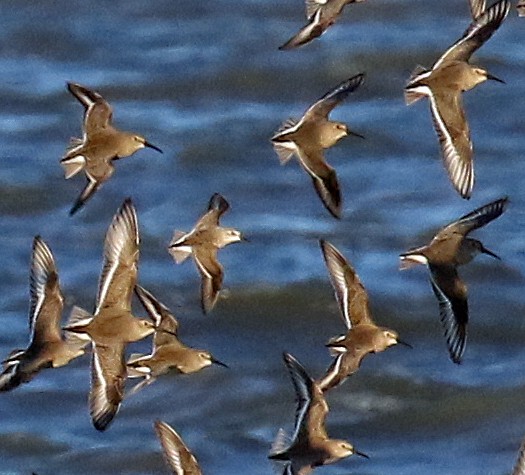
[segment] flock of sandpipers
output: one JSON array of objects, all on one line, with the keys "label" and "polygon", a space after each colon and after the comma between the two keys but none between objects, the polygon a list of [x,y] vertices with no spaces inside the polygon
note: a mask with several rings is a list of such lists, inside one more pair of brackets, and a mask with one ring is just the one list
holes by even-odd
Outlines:
[{"label": "flock of sandpipers", "polygon": [[[39,235],[34,238],[30,271],[30,344],[25,350],[14,350],[3,362],[3,372],[0,376],[0,391],[8,391],[32,379],[41,369],[63,366],[85,353],[85,346],[91,344],[91,384],[89,406],[94,428],[104,431],[115,417],[125,396],[129,397],[171,370],[186,374],[196,372],[213,364],[227,366],[207,351],[186,346],[178,338],[178,321],[164,304],[137,283],[139,248],[139,231],[136,211],[130,199],[126,199],[113,218],[105,237],[102,270],[93,314],[74,306],[66,326],[60,327],[64,303],[53,254]],[[329,340],[327,344],[334,358],[324,375],[317,379],[311,378],[299,361],[289,353],[282,355],[295,389],[297,404],[294,433],[289,437],[280,429],[268,457],[284,464],[283,474],[307,475],[317,466],[333,463],[352,454],[368,457],[347,441],[331,439],[326,432],[325,420],[329,410],[325,395],[357,371],[365,355],[383,351],[396,344],[409,345],[401,340],[396,331],[375,325],[370,311],[367,292],[349,261],[329,242],[320,239],[320,245],[346,332]],[[487,80],[502,81],[481,68],[469,64],[470,57],[500,26],[512,8],[509,0],[499,0],[487,7],[485,0],[469,0],[472,21],[459,40],[452,44],[430,69],[416,68],[405,88],[406,103],[410,104],[424,97],[428,98],[446,169],[453,186],[463,198],[470,198],[474,186],[473,149],[462,103],[462,93]],[[401,270],[417,264],[427,264],[433,291],[438,301],[440,316],[450,357],[454,363],[460,363],[466,346],[468,315],[467,287],[457,273],[457,267],[469,263],[479,252],[500,259],[469,234],[500,216],[507,207],[508,199],[504,197],[480,207],[442,228],[429,243],[400,255]],[[310,106],[300,120],[286,120],[270,140],[282,164],[295,155],[312,180],[323,206],[336,218],[341,218],[342,199],[336,171],[325,162],[323,151],[349,134],[361,136],[349,130],[346,124],[329,120],[329,113],[364,81],[364,74],[357,74],[341,83]],[[113,161],[128,156],[145,147],[163,152],[140,135],[121,131],[112,126],[112,108],[99,93],[79,84],[68,83],[68,89],[85,108],[82,139],[73,139],[61,162],[67,180],[83,171],[88,181],[69,212],[75,214],[114,173]],[[178,264],[192,255],[201,277],[201,305],[204,313],[210,312],[216,305],[222,285],[224,271],[217,258],[217,251],[226,245],[246,239],[238,230],[221,226],[220,218],[230,208],[226,199],[217,193],[211,197],[207,210],[190,232],[175,232],[168,250]],[[363,0],[306,0],[307,25],[279,49],[289,49],[301,46],[320,36],[336,19],[346,4]],[[166,422],[156,421],[155,426],[167,463],[174,474],[201,474],[198,463],[177,433]],[[126,360],[126,345],[154,334],[152,351],[150,355],[133,354]],[[132,315],[132,299],[134,292],[149,315],[150,319],[139,319]],[[523,445],[512,475],[525,475],[525,449]],[[127,378],[144,378],[126,393],[125,385]],[[518,13],[525,17],[525,0],[519,0]]]}]

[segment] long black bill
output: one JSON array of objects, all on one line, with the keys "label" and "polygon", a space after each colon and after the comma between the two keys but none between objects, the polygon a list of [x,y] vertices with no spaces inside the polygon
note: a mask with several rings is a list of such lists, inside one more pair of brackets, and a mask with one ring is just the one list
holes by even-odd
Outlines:
[{"label": "long black bill", "polygon": [[408,348],[413,349],[413,346],[406,342],[402,340],[398,339],[397,340],[397,344],[401,344],[400,345],[408,347]]},{"label": "long black bill", "polygon": [[211,357],[211,359],[212,363],[213,363],[226,368],[229,368],[229,366],[219,360],[214,357]]},{"label": "long black bill", "polygon": [[154,145],[147,141],[144,141],[144,146],[150,148],[151,148],[161,153],[163,153],[163,151],[158,147]]},{"label": "long black bill", "polygon": [[505,84],[507,83],[503,80],[497,77],[492,75],[492,74],[487,73],[487,79],[490,80],[496,81],[501,83]]},{"label": "long black bill", "polygon": [[480,249],[481,252],[491,256],[492,257],[498,260],[502,260],[501,259],[499,256],[488,249],[486,248],[482,245]]},{"label": "long black bill", "polygon": [[366,139],[365,138],[364,136],[360,134],[350,130],[351,129],[347,129],[348,136],[349,135],[350,135],[358,137],[362,139]]},{"label": "long black bill", "polygon": [[359,451],[354,448],[353,453],[355,455],[357,455],[367,459],[370,459],[370,457],[366,454]]}]

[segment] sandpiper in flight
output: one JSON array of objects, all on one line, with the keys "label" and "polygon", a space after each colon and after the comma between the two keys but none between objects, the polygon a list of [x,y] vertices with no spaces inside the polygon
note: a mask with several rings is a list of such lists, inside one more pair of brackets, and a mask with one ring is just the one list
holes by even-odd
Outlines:
[{"label": "sandpiper in flight", "polygon": [[133,133],[120,131],[112,126],[112,108],[99,93],[76,83],[68,83],[67,86],[69,90],[85,108],[82,139],[73,138],[67,152],[60,161],[65,171],[65,178],[69,179],[83,170],[87,178],[87,184],[70,210],[70,216],[77,212],[103,183],[111,177],[114,171],[113,161],[126,157],[145,147],[151,148],[162,153],[161,149],[150,143],[143,137]]},{"label": "sandpiper in flight", "polygon": [[241,233],[233,228],[220,227],[219,221],[221,217],[229,208],[228,202],[219,194],[215,193],[209,201],[208,211],[198,221],[193,229],[188,234],[181,231],[175,231],[168,250],[177,263],[183,262],[188,256],[192,255],[201,275],[201,305],[204,313],[210,312],[216,304],[222,285],[224,271],[217,259],[217,250],[222,248],[229,244],[245,240]]},{"label": "sandpiper in flight", "polygon": [[285,433],[280,429],[273,445],[269,458],[273,460],[286,462],[285,474],[306,475],[318,466],[334,463],[354,454],[368,458],[368,456],[358,451],[348,441],[336,439],[330,439],[326,431],[325,422],[329,409],[324,395],[320,387],[307,373],[303,366],[290,354],[284,353],[283,358],[292,380],[296,392],[297,408],[295,415],[295,425],[292,439],[288,441]]},{"label": "sandpiper in flight", "polygon": [[322,35],[330,26],[334,24],[337,18],[341,13],[344,7],[348,4],[361,2],[365,0],[306,0],[306,15],[308,22],[299,32],[279,48],[281,50],[286,50],[301,46],[308,43],[314,39]]},{"label": "sandpiper in flight", "polygon": [[329,273],[331,281],[343,320],[347,328],[347,333],[331,339],[327,344],[331,351],[336,357],[324,376],[317,383],[323,392],[333,388],[346,381],[346,378],[358,370],[363,359],[367,354],[381,352],[389,347],[397,344],[410,345],[400,340],[396,332],[387,328],[379,327],[373,322],[369,306],[367,293],[357,274],[350,264],[338,250],[331,244],[321,239],[320,244]]},{"label": "sandpiper in flight", "polygon": [[187,447],[182,439],[176,431],[171,426],[164,422],[157,420],[154,425],[157,436],[161,444],[163,451],[164,459],[174,475],[201,475],[202,473],[197,460]]},{"label": "sandpiper in flight", "polygon": [[208,351],[189,347],[183,344],[178,338],[178,322],[171,312],[149,292],[137,284],[134,291],[154,323],[157,330],[154,336],[152,353],[148,355],[135,354],[131,356],[127,363],[128,373],[129,378],[141,377],[145,379],[136,385],[128,395],[134,394],[143,387],[155,381],[158,376],[166,373],[171,369],[183,374],[194,373],[213,364],[228,367],[218,360]]},{"label": "sandpiper in flight", "polygon": [[331,147],[342,138],[351,134],[362,138],[362,136],[349,130],[346,124],[328,120],[328,116],[332,110],[362,83],[365,75],[361,73],[344,81],[313,104],[305,113],[299,121],[290,119],[283,123],[271,139],[274,148],[282,164],[286,164],[295,153],[303,169],[311,176],[315,189],[326,208],[335,218],[340,218],[342,202],[339,184],[335,170],[325,162],[323,150]]},{"label": "sandpiper in flight", "polygon": [[438,232],[429,244],[409,251],[400,255],[400,269],[406,269],[418,264],[425,264],[429,267],[431,284],[439,303],[441,321],[443,326],[449,353],[453,363],[460,363],[466,344],[468,316],[467,287],[458,275],[457,267],[469,263],[478,253],[484,253],[498,259],[497,255],[485,248],[481,241],[467,237],[471,232],[487,224],[498,217],[505,211],[508,201],[506,197],[485,205],[449,224]]},{"label": "sandpiper in flight", "polygon": [[26,350],[14,350],[7,359],[2,362],[4,370],[0,377],[0,391],[7,391],[13,389],[22,383],[28,382],[41,370],[45,368],[65,366],[73,359],[84,354],[85,342],[68,332],[63,336],[60,328],[64,299],[60,288],[58,274],[52,253],[47,245],[40,237],[36,236],[33,241],[33,245],[30,274],[30,302],[29,325],[31,340]]},{"label": "sandpiper in flight", "polygon": [[[504,82],[483,69],[469,64],[470,56],[489,39],[508,14],[510,6],[509,0],[499,0],[473,21],[462,37],[443,54],[430,70],[417,67],[405,88],[405,100],[408,105],[425,96],[429,98],[432,117],[441,147],[445,167],[455,188],[463,198],[470,198],[474,184],[473,151],[469,128],[462,105],[462,93],[489,79]],[[480,7],[477,3],[472,11],[473,16],[478,13]]]},{"label": "sandpiper in flight", "polygon": [[137,341],[155,332],[154,324],[150,320],[136,318],[132,315],[131,306],[133,291],[137,278],[139,251],[139,237],[136,210],[128,198],[113,218],[105,238],[103,268],[100,278],[95,311],[92,315],[76,306],[72,309],[70,324],[65,328],[76,333],[92,343],[91,384],[89,399],[91,417],[96,430],[105,430],[119,409],[123,398],[126,375],[125,348],[128,343]]}]

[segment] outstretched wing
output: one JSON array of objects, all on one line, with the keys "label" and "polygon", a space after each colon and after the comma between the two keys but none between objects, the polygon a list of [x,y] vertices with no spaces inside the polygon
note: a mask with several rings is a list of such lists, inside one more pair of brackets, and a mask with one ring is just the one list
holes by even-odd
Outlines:
[{"label": "outstretched wing", "polygon": [[84,132],[88,135],[102,128],[106,128],[110,124],[112,116],[112,108],[98,92],[89,89],[79,84],[67,82],[68,89],[85,108],[84,121]]},{"label": "outstretched wing", "polygon": [[305,113],[305,119],[317,116],[326,118],[328,115],[338,104],[344,100],[363,83],[365,75],[364,73],[360,73],[344,81],[327,93],[312,105]]},{"label": "outstretched wing", "polygon": [[451,61],[468,61],[471,55],[486,42],[499,27],[508,14],[511,4],[509,0],[500,0],[492,5],[473,21],[460,39],[449,48],[434,65],[433,69],[439,68],[444,62]]},{"label": "outstretched wing", "polygon": [[453,362],[459,364],[461,361],[465,348],[467,336],[468,311],[467,290],[465,285],[460,279],[455,267],[449,266],[437,266],[429,265],[431,276],[431,280],[432,288],[439,302],[440,314],[441,323],[442,323],[449,353]]},{"label": "outstretched wing", "polygon": [[158,420],[155,423],[155,430],[162,447],[165,460],[167,464],[175,475],[201,475],[201,471],[196,459],[187,447],[177,432],[170,426],[166,423]]},{"label": "outstretched wing", "polygon": [[469,198],[474,185],[473,152],[469,128],[462,105],[461,91],[447,89],[438,93],[432,90],[429,95],[430,105],[434,126],[440,142],[444,164],[450,179],[453,185],[463,198]]},{"label": "outstretched wing", "polygon": [[503,197],[480,207],[456,220],[448,225],[436,235],[436,239],[438,239],[444,235],[448,235],[452,233],[458,233],[465,236],[474,230],[484,226],[500,216],[506,209],[509,202],[508,197]]},{"label": "outstretched wing", "polygon": [[95,344],[93,340],[92,345],[91,380],[91,388],[89,396],[89,402],[91,418],[96,429],[100,431],[104,431],[114,418],[119,409],[124,393],[124,387],[126,376],[126,367],[124,357],[124,344],[120,342],[115,342],[110,345]]},{"label": "outstretched wing", "polygon": [[368,295],[357,274],[350,264],[345,258],[333,245],[321,239],[320,243],[323,254],[329,273],[331,283],[335,293],[336,299],[339,305],[342,317],[347,329],[351,329],[355,325],[362,323],[372,323],[371,313],[369,308]]},{"label": "outstretched wing", "polygon": [[106,235],[104,247],[104,262],[100,280],[96,304],[95,317],[99,314],[102,307],[119,307],[126,311],[131,311],[131,299],[137,276],[139,249],[139,239],[137,218],[135,208],[128,197],[114,216]]}]

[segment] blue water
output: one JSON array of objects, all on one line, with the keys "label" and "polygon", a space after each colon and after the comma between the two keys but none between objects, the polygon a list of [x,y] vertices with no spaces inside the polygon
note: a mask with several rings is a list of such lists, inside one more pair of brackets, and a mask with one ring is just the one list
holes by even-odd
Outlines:
[{"label": "blue water", "polygon": [[[141,237],[140,282],[174,310],[181,322],[181,335],[186,344],[209,349],[231,369],[217,367],[186,377],[167,375],[125,403],[110,429],[101,434],[92,427],[87,406],[90,359],[86,356],[61,369],[44,371],[28,384],[0,397],[0,474],[167,474],[153,430],[153,420],[164,419],[181,434],[207,474],[273,473],[266,454],[279,427],[291,428],[295,409],[293,389],[280,357],[283,349],[295,355],[315,377],[331,362],[323,342],[343,331],[318,244],[319,237],[330,240],[351,260],[369,291],[376,322],[396,329],[415,349],[399,347],[367,358],[359,372],[329,396],[328,433],[349,440],[372,459],[353,458],[318,470],[323,473],[466,475],[510,473],[525,427],[525,306],[523,297],[525,260],[523,175],[525,70],[525,21],[513,12],[492,39],[473,58],[508,84],[485,83],[464,96],[475,149],[476,183],[470,203],[460,199],[451,186],[440,162],[438,144],[425,100],[406,108],[401,89],[416,64],[430,66],[469,24],[467,1],[372,0],[348,6],[340,19],[323,37],[296,51],[282,52],[276,49],[304,24],[304,7],[300,0],[192,1],[123,2],[60,0],[43,2],[3,1],[0,18],[0,260],[3,272],[0,281],[0,358],[27,343],[28,271],[32,237],[40,233],[54,252],[67,305],[93,306],[101,264],[103,238],[109,222],[124,198],[131,195],[138,211]],[[512,202],[506,214],[476,234],[503,259],[502,263],[483,257],[460,272],[470,287],[471,325],[464,363],[459,367],[449,361],[438,317],[438,309],[424,269],[398,273],[398,253],[424,242],[441,226],[476,207],[507,194]],[[295,161],[281,168],[268,140],[284,119],[300,115],[315,100],[345,78],[366,71],[366,83],[331,115],[367,137],[345,139],[325,154],[338,173],[344,197],[344,218],[337,222],[323,209],[308,178]],[[113,106],[116,126],[139,132],[164,150],[163,156],[147,149],[117,163],[114,176],[75,217],[67,213],[84,183],[82,177],[65,181],[59,161],[71,136],[79,136],[83,109],[65,89],[66,80],[97,88]],[[190,261],[176,267],[166,250],[174,229],[190,230],[214,191],[222,193],[232,206],[223,223],[241,229],[252,241],[221,250],[227,293],[210,316],[201,315],[198,300],[199,275]],[[148,340],[128,350],[148,351]]]}]

